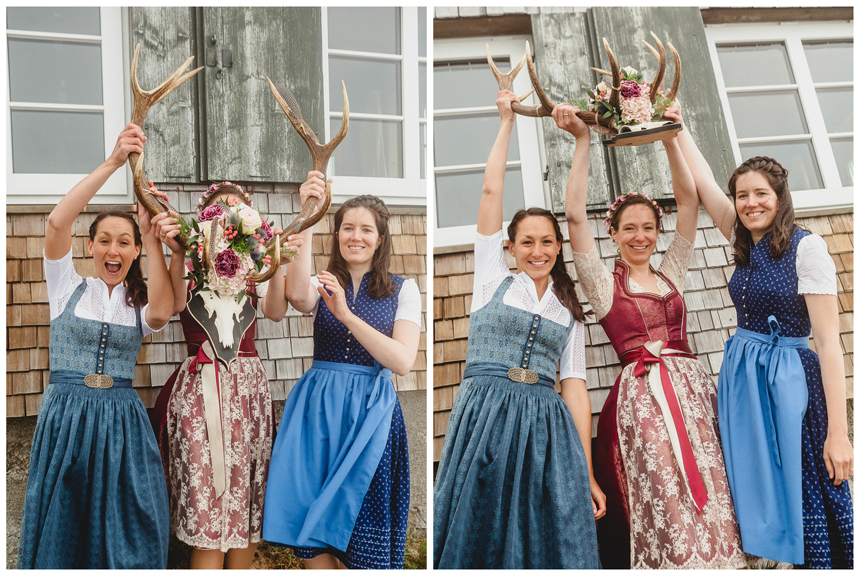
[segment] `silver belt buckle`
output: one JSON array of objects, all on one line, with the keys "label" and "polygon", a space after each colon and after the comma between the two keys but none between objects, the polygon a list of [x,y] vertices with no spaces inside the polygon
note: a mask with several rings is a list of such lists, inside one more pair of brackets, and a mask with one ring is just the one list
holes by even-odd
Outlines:
[{"label": "silver belt buckle", "polygon": [[114,380],[109,375],[101,374],[90,374],[84,377],[84,381],[85,385],[91,388],[95,388],[108,389],[114,386]]},{"label": "silver belt buckle", "polygon": [[509,379],[515,382],[530,384],[534,384],[538,382],[539,378],[537,373],[529,369],[518,367],[509,368],[507,375]]}]

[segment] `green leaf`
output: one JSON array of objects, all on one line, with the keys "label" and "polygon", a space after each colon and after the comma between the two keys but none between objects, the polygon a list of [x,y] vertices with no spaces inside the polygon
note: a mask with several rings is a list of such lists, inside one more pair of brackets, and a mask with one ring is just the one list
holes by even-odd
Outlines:
[{"label": "green leaf", "polygon": [[607,118],[613,115],[612,111],[610,110],[600,117],[604,119]]}]

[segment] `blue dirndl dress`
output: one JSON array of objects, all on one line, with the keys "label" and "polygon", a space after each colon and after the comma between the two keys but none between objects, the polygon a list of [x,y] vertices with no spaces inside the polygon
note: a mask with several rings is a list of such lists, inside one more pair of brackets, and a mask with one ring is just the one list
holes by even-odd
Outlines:
[{"label": "blue dirndl dress", "polygon": [[[272,454],[266,493],[266,508],[263,520],[263,538],[270,542],[290,546],[299,558],[308,559],[326,552],[338,558],[349,568],[402,569],[409,507],[409,464],[407,440],[403,416],[391,378],[391,371],[378,364],[320,299],[314,326],[314,358],[312,367],[296,384],[288,396]],[[405,279],[394,276],[396,292],[387,298],[373,299],[367,292],[370,272],[363,277],[356,297],[351,282],[345,287],[346,297],[356,315],[389,338],[393,332],[399,293]]]},{"label": "blue dirndl dress", "polygon": [[[593,569],[600,568],[587,462],[571,413],[554,388],[556,368],[573,321],[567,327],[503,303],[503,297],[515,277],[508,277],[500,284],[489,303],[471,314],[466,369],[449,420],[434,490],[434,565],[437,569],[500,568],[504,569],[553,568]],[[507,372],[514,367],[524,367],[538,374],[538,381],[532,384],[510,380]]]},{"label": "blue dirndl dress", "polygon": [[736,268],[729,283],[729,291],[738,314],[738,332],[727,341],[718,387],[719,422],[730,486],[739,523],[743,548],[746,553],[812,568],[853,568],[853,509],[847,480],[834,487],[823,462],[823,447],[827,433],[827,414],[819,360],[808,344],[811,325],[804,297],[798,293],[797,252],[800,240],[810,233],[797,229],[783,257],[775,261],[770,252],[767,234],[752,248],[749,266]]},{"label": "blue dirndl dress", "polygon": [[[43,396],[33,440],[18,559],[18,568],[69,569],[73,568],[138,569],[166,568],[169,536],[169,518],[167,494],[159,450],[144,405],[132,387],[135,364],[142,340],[140,313],[137,309],[137,327],[126,326],[75,317],[74,309],[88,285],[85,279],[76,289],[61,314],[50,323],[50,383]],[[105,374],[114,378],[112,388],[88,388],[83,379],[90,374]]]}]

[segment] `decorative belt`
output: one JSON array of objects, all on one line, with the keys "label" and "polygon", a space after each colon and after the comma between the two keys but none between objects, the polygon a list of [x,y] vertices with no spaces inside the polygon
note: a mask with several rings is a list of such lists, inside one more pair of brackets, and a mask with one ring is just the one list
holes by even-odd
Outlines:
[{"label": "decorative belt", "polygon": [[555,380],[547,376],[541,375],[529,369],[523,368],[518,366],[510,368],[501,364],[483,362],[468,365],[465,370],[463,377],[467,378],[486,375],[503,377],[515,382],[530,384],[540,384],[554,389],[555,384]]},{"label": "decorative belt", "polygon": [[[49,384],[66,384],[85,385],[91,388],[98,388],[105,389],[114,387],[119,388],[132,388],[133,379],[123,378],[116,378],[102,374],[91,374],[87,375],[69,370],[59,370],[57,371],[52,371],[49,376]],[[99,385],[93,385],[97,381]]]},{"label": "decorative belt", "polygon": [[665,343],[659,340],[646,343],[643,347],[628,351],[620,355],[624,366],[636,362],[633,373],[637,378],[647,376],[652,395],[660,408],[674,454],[692,499],[700,516],[708,499],[704,484],[693,453],[686,425],[673,384],[663,361],[663,357],[678,357],[695,358],[686,342],[682,340],[673,340]]},{"label": "decorative belt", "polygon": [[780,337],[781,328],[775,316],[771,315],[767,318],[771,332],[770,335],[763,334],[740,328],[736,330],[735,337],[743,339],[768,346],[769,350],[766,354],[758,357],[758,363],[765,371],[767,384],[764,388],[767,398],[767,406],[763,412],[765,426],[770,429],[767,432],[770,437],[772,455],[777,465],[781,468],[781,456],[778,436],[776,430],[774,413],[776,409],[771,389],[775,382],[779,364],[778,360],[779,355],[774,356],[774,352],[779,348],[793,348],[798,349],[809,348],[809,337]]}]

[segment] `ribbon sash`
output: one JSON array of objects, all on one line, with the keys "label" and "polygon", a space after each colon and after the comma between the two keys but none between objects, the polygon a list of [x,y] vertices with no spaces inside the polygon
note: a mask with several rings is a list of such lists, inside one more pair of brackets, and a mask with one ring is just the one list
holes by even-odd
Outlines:
[{"label": "ribbon sash", "polygon": [[692,449],[685,421],[670,376],[661,356],[678,355],[688,356],[688,352],[665,347],[661,340],[646,343],[641,350],[640,357],[634,368],[634,375],[638,377],[647,376],[650,389],[662,413],[675,457],[684,478],[684,482],[696,507],[697,513],[701,515],[708,498]]},{"label": "ribbon sash", "polygon": [[210,341],[208,340],[200,346],[196,357],[190,365],[190,370],[196,370],[200,372],[205,422],[209,442],[210,456],[213,472],[213,480],[216,499],[221,497],[226,487],[226,471],[222,422],[222,413],[220,387],[218,375],[219,369],[215,354]]}]

